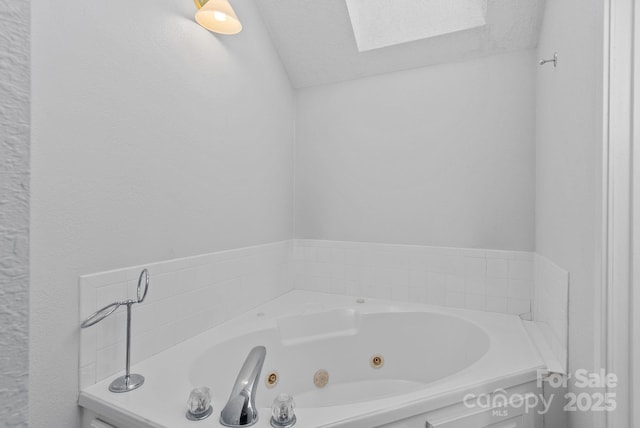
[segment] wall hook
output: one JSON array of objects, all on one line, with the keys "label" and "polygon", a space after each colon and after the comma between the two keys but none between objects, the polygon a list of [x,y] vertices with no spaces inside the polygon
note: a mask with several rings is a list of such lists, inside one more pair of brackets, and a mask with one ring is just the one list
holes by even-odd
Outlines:
[{"label": "wall hook", "polygon": [[545,59],[540,60],[539,63],[541,66],[552,62],[555,68],[556,66],[557,68],[558,58],[558,54],[559,53],[555,52],[553,58],[554,59],[543,60]]}]

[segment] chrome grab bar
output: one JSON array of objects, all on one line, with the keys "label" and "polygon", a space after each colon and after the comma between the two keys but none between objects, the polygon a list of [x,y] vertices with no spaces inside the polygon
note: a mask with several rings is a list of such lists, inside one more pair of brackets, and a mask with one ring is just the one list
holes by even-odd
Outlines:
[{"label": "chrome grab bar", "polygon": [[[144,382],[144,376],[130,373],[131,326],[131,309],[133,304],[144,302],[148,292],[150,280],[148,271],[145,267],[141,272],[138,280],[136,300],[131,299],[124,301],[114,302],[100,309],[91,315],[81,323],[80,328],[88,328],[100,322],[115,312],[121,305],[127,305],[126,361],[126,370],[125,375],[114,380],[109,387],[109,391],[117,393],[126,392],[139,388]],[[144,290],[142,287],[144,277]]]}]

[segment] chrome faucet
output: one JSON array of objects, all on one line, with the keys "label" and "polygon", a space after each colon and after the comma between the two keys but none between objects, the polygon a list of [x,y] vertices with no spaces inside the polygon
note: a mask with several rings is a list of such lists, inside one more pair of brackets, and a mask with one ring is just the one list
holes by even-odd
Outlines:
[{"label": "chrome faucet", "polygon": [[266,355],[266,348],[263,346],[256,346],[249,353],[238,375],[228,401],[221,413],[220,418],[220,423],[227,427],[237,427],[250,426],[256,423],[258,419],[258,413],[255,404],[255,396],[261,372]]}]

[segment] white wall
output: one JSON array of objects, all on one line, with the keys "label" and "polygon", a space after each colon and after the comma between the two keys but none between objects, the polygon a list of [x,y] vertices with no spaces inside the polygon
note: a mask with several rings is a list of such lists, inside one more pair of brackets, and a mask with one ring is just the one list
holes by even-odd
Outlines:
[{"label": "white wall", "polygon": [[[602,220],[600,216],[601,204],[602,102],[603,80],[602,68],[603,22],[603,4],[594,0],[547,0],[545,14],[538,51],[541,57],[552,57],[554,50],[559,53],[558,67],[547,66],[539,68],[537,76],[536,231],[536,251],[570,272],[569,343],[569,371],[582,368],[590,370],[596,369],[599,319],[594,298],[600,283],[597,279],[597,270]],[[554,426],[579,428],[600,427],[594,412],[573,412],[568,414],[568,425],[561,423]]]},{"label": "white wall", "polygon": [[29,3],[10,0],[0,0],[0,302],[0,425],[8,427],[27,426],[28,419],[29,271],[29,55]]},{"label": "white wall", "polygon": [[78,310],[78,276],[86,273],[292,238],[294,102],[291,87],[252,1],[234,2],[245,31],[234,37],[215,36],[193,22],[194,4],[188,1],[159,0],[90,2],[37,0],[32,2],[33,139],[32,248],[31,423],[31,427],[76,427],[79,423],[77,406],[79,317]]},{"label": "white wall", "polygon": [[296,237],[305,238],[517,250],[534,250],[534,171],[535,81],[536,63],[533,51],[522,51],[467,62],[441,65],[306,89],[299,91],[296,154]]}]

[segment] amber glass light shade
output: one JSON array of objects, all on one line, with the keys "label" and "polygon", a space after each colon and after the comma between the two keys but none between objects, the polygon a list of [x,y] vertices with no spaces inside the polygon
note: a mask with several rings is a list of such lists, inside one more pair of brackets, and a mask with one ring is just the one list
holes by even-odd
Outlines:
[{"label": "amber glass light shade", "polygon": [[195,20],[203,27],[210,31],[226,35],[237,34],[242,30],[242,26],[228,0],[194,0],[196,5],[199,9],[195,16]]}]

